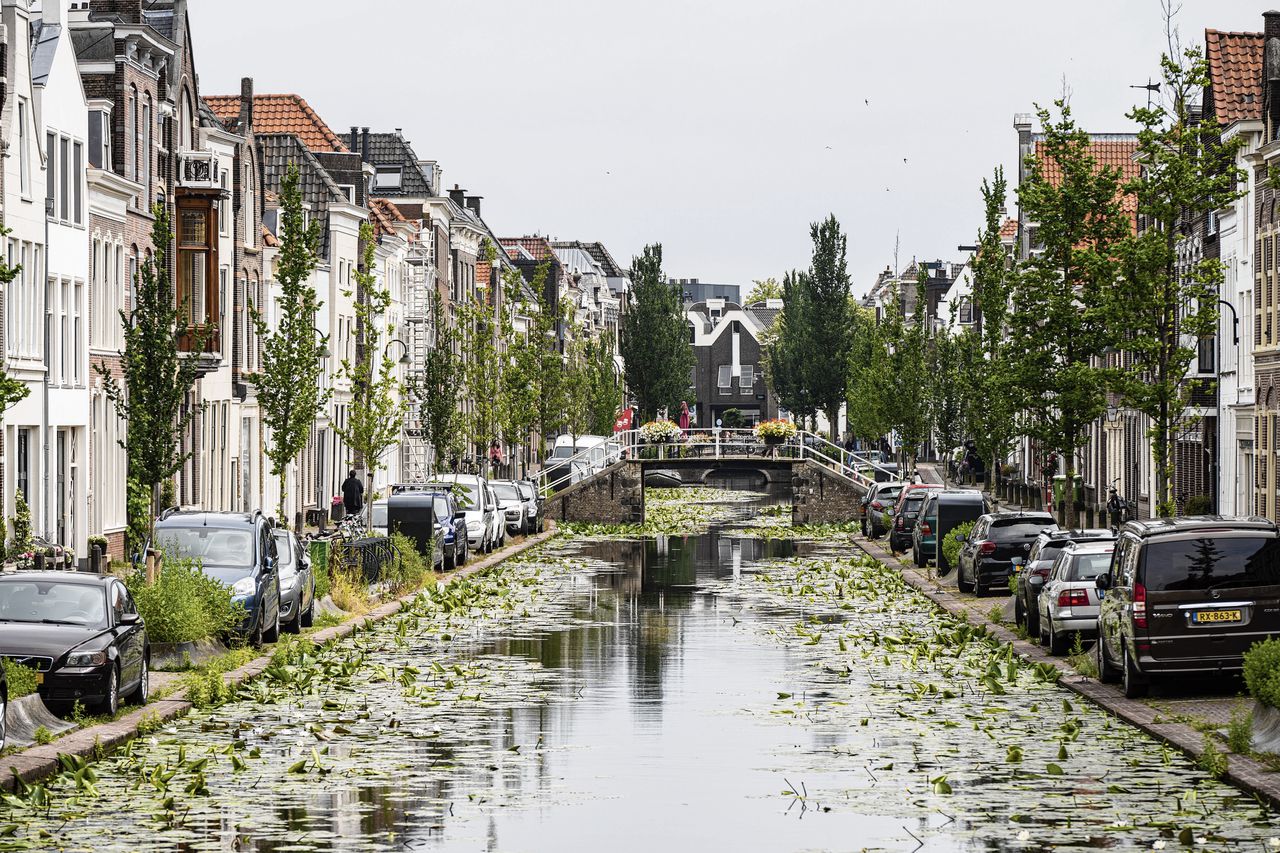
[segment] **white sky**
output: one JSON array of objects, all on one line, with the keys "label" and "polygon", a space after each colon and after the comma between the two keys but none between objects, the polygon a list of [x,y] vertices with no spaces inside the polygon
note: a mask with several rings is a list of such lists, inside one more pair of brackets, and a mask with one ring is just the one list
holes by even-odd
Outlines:
[{"label": "white sky", "polygon": [[[198,71],[203,94],[238,93],[241,76],[254,76],[257,92],[297,92],[341,135],[353,124],[384,131],[400,126],[420,157],[441,161],[445,182],[484,196],[484,217],[502,237],[536,232],[558,239],[602,240],[623,265],[648,242],[662,242],[669,276],[744,284],[809,263],[808,223],[834,212],[849,233],[850,270],[860,295],[893,257],[895,234],[900,234],[902,264],[912,257],[961,259],[956,245],[973,242],[980,216],[979,182],[999,162],[1010,172],[1017,152],[1012,117],[1056,98],[1065,74],[1077,119],[1093,132],[1130,130],[1124,113],[1146,94],[1128,87],[1156,74],[1164,40],[1159,0],[914,0],[361,0],[190,0]],[[1238,0],[1183,0],[1177,20],[1184,42],[1203,44],[1204,28],[1261,31],[1263,6]]]}]

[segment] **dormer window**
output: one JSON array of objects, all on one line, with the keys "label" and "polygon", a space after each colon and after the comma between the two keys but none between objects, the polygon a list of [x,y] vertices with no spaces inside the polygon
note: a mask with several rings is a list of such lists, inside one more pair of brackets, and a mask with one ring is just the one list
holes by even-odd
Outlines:
[{"label": "dormer window", "polygon": [[390,189],[397,190],[401,188],[402,184],[402,167],[398,166],[377,166],[374,183],[375,190],[386,190]]}]

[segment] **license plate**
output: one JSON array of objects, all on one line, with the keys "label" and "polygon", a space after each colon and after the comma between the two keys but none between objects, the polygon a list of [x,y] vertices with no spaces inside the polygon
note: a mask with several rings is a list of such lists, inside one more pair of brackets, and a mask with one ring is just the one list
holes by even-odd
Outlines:
[{"label": "license plate", "polygon": [[1228,623],[1241,621],[1242,615],[1240,610],[1209,610],[1205,611],[1198,611],[1193,614],[1193,621],[1199,624],[1214,623]]},{"label": "license plate", "polygon": [[43,684],[44,680],[44,673],[37,672],[35,675],[35,684],[39,685]]}]

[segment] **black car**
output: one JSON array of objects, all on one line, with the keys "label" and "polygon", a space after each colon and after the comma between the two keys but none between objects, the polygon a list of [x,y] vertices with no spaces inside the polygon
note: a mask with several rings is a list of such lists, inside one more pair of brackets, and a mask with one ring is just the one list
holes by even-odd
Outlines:
[{"label": "black car", "polygon": [[278,640],[280,625],[280,585],[277,550],[272,525],[260,510],[248,513],[167,510],[155,524],[154,547],[169,556],[196,561],[204,574],[230,587],[233,601],[243,606],[246,615],[238,630],[255,646]]},{"label": "black car", "polygon": [[309,556],[295,532],[278,528],[274,532],[277,555],[280,591],[280,617],[283,629],[290,633],[300,633],[301,628],[313,626],[315,595],[315,579]]},{"label": "black car", "polygon": [[957,564],[957,587],[964,592],[976,591],[978,595],[1001,588],[1007,589],[1013,558],[1025,556],[1024,546],[1030,544],[1044,529],[1055,525],[1055,518],[1049,513],[1030,513],[1008,511],[988,513],[980,516],[967,536],[962,539]]},{"label": "black car", "polygon": [[903,489],[907,484],[903,482],[878,482],[871,486],[861,500],[862,514],[861,528],[864,536],[868,538],[877,538],[886,531],[884,513],[886,509],[893,506]]},{"label": "black car", "polygon": [[0,576],[0,656],[36,670],[38,695],[53,708],[66,707],[78,701],[103,713],[115,714],[122,700],[143,705],[148,698],[150,649],[145,626],[133,600],[123,582],[114,577],[72,572],[20,572]]},{"label": "black car", "polygon": [[1033,639],[1039,636],[1039,614],[1037,599],[1056,557],[1069,543],[1115,540],[1115,532],[1101,528],[1068,530],[1054,527],[1042,531],[1026,549],[1027,553],[1023,562],[1016,574],[1015,605],[1015,622],[1019,625],[1025,625],[1028,633]]}]

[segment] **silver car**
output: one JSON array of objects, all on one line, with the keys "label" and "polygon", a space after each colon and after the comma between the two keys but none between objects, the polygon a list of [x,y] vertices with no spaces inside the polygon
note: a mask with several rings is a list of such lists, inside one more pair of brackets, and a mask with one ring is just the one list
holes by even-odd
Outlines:
[{"label": "silver car", "polygon": [[1062,550],[1055,560],[1038,599],[1039,624],[1041,640],[1055,656],[1068,652],[1072,635],[1077,635],[1084,639],[1095,639],[1098,631],[1098,619],[1100,600],[1095,578],[1108,573],[1115,542],[1073,542]]},{"label": "silver car", "polygon": [[277,549],[280,594],[279,617],[281,628],[291,633],[299,633],[302,628],[312,626],[314,609],[315,581],[309,555],[294,532],[277,528],[274,532]]}]

